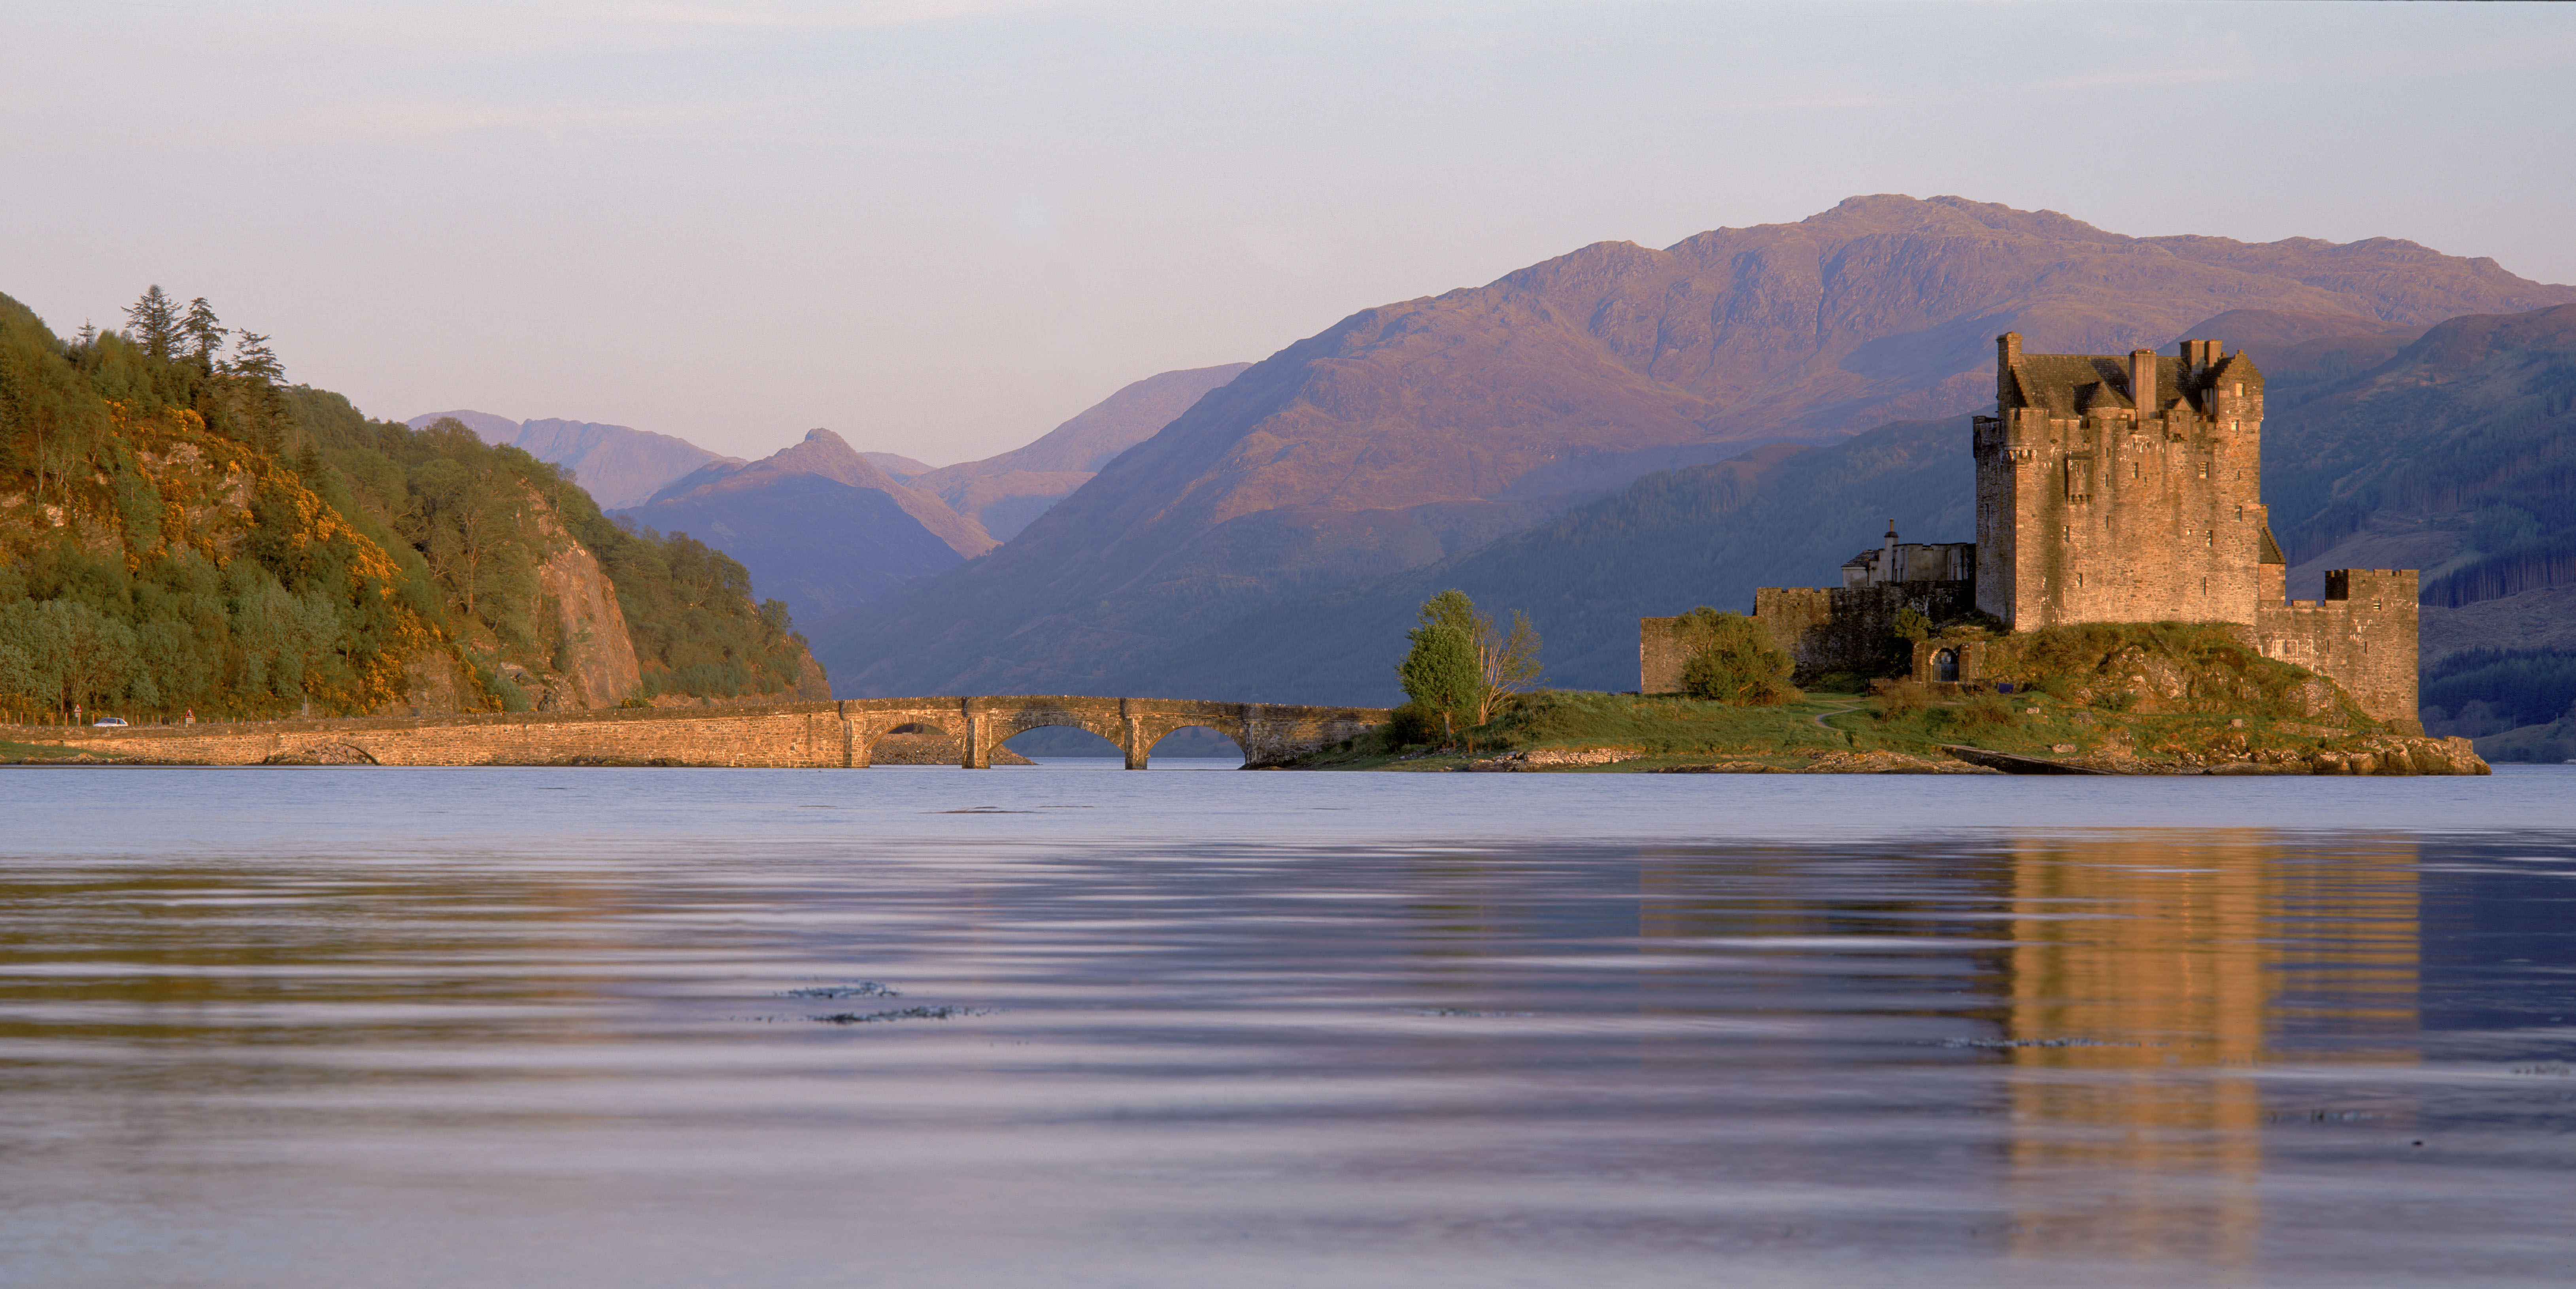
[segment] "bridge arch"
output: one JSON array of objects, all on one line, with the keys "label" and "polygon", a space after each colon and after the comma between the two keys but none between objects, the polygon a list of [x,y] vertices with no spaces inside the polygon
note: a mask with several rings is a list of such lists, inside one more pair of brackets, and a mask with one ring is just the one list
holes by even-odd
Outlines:
[{"label": "bridge arch", "polygon": [[1236,735],[1211,724],[1200,723],[1180,725],[1167,732],[1148,746],[1148,754],[1179,755],[1179,752],[1163,752],[1164,744],[1193,730],[1205,731],[1223,738],[1234,746],[1238,755],[1242,754],[1242,745]]}]

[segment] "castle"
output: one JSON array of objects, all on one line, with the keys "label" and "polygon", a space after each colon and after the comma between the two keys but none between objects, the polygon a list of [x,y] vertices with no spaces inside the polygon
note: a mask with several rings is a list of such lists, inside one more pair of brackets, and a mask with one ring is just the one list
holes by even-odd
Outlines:
[{"label": "castle", "polygon": [[[1980,612],[2014,629],[2087,622],[2185,621],[2231,623],[2260,652],[2334,679],[2373,717],[2414,732],[2417,713],[2417,572],[2413,570],[2328,571],[2323,601],[2287,601],[2285,562],[2259,499],[2263,379],[2245,353],[2223,354],[2217,341],[2184,340],[2177,356],[2024,354],[2017,332],[1998,336],[1996,414],[1973,419],[1977,527],[1975,543],[1902,544],[1892,524],[1883,545],[1844,564],[1841,588],[1759,588],[1754,615],[1796,659],[1801,676],[1884,668],[1899,615],[1908,608],[1936,622]],[[1671,618],[1641,621],[1641,692],[1678,690],[1681,662]],[[1981,680],[1979,641],[1937,641],[1915,647],[1916,679],[1972,683]]]}]

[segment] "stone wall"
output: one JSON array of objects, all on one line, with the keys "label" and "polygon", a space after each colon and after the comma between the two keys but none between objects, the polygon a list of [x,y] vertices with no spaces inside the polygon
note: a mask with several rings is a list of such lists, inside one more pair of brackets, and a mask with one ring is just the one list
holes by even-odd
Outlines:
[{"label": "stone wall", "polygon": [[[1935,622],[1954,620],[1974,612],[1974,582],[1964,581],[1922,582],[1918,581],[1818,590],[1799,588],[1764,588],[1757,590],[1756,618],[1797,662],[1796,678],[1801,684],[1833,671],[1877,673],[1903,662],[1905,646],[1895,635],[1900,613],[1908,607]],[[1824,613],[1818,615],[1812,596],[1825,596]]]},{"label": "stone wall", "polygon": [[2403,732],[2418,732],[2418,573],[2414,570],[2337,570],[2326,573],[2325,600],[2266,604],[2254,627],[2255,645],[2264,654],[2332,678],[2374,719],[2386,721]]},{"label": "stone wall", "polygon": [[956,739],[960,764],[981,767],[1014,759],[999,744],[1021,730],[1061,724],[1089,729],[1127,748],[1130,768],[1144,768],[1146,749],[1174,729],[1204,724],[1227,734],[1245,749],[1248,766],[1278,763],[1364,733],[1387,718],[1386,710],[1120,698],[1005,696],[995,697],[888,699],[702,708],[520,713],[123,727],[0,726],[0,739],[83,750],[151,763],[229,765],[321,763],[421,766],[528,765],[653,765],[780,768],[866,767],[878,742],[900,726],[918,726]]},{"label": "stone wall", "polygon": [[[1804,685],[1829,672],[1845,671],[1873,674],[1901,666],[1907,656],[1895,633],[1899,614],[1908,607],[1936,622],[1963,618],[1975,609],[1973,581],[1913,581],[1830,588],[1757,588],[1754,618],[1795,661],[1795,681]],[[1640,693],[1677,693],[1692,646],[1682,630],[1680,617],[1640,618]]]}]

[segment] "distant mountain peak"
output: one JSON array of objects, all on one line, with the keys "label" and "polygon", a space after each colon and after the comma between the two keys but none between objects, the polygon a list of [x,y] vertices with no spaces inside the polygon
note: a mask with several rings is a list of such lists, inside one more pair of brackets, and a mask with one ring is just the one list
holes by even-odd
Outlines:
[{"label": "distant mountain peak", "polygon": [[851,488],[884,492],[907,514],[964,558],[973,558],[999,545],[974,519],[959,515],[934,493],[898,481],[863,456],[834,431],[819,427],[809,430],[799,442],[748,464],[710,465],[672,483],[653,496],[651,502],[698,500],[771,486],[799,474],[821,477]]}]

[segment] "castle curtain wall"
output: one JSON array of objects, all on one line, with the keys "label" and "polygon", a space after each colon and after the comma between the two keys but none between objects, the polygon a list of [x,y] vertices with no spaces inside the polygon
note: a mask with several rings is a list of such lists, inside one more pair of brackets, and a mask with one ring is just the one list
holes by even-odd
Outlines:
[{"label": "castle curtain wall", "polygon": [[2340,570],[2327,573],[2326,599],[2265,607],[2254,627],[2256,647],[2266,655],[2332,678],[2372,717],[2418,733],[2418,573],[2414,570]]}]

